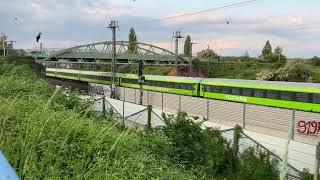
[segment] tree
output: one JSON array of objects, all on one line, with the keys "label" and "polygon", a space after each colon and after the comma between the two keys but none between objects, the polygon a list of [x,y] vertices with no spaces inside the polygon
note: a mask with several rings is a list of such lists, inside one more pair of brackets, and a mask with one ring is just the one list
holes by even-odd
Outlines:
[{"label": "tree", "polygon": [[132,28],[134,27],[130,28],[129,39],[129,43],[130,43],[128,48],[128,52],[131,53],[137,53],[137,38],[134,28]]},{"label": "tree", "polygon": [[192,47],[191,43],[191,39],[190,35],[187,35],[184,45],[184,56],[189,57],[190,57],[192,56],[191,52],[192,54],[191,49],[191,45]]},{"label": "tree", "polygon": [[283,48],[282,48],[278,46],[277,46],[274,51],[274,56],[277,56],[278,58],[278,60],[277,61],[281,63],[285,63],[287,59],[285,55],[283,55]]},{"label": "tree", "polygon": [[310,59],[310,63],[315,66],[320,66],[320,58],[316,56],[314,56],[314,57]]},{"label": "tree", "polygon": [[241,56],[241,61],[249,61],[250,60],[250,56],[247,50],[246,50],[243,56]]},{"label": "tree", "polygon": [[204,59],[215,58],[217,57],[217,54],[213,51],[215,50],[209,49],[204,49],[197,53],[197,57],[200,58]]},{"label": "tree", "polygon": [[265,61],[267,61],[270,55],[272,55],[272,48],[270,43],[269,40],[268,40],[263,48],[262,52],[262,56]]}]

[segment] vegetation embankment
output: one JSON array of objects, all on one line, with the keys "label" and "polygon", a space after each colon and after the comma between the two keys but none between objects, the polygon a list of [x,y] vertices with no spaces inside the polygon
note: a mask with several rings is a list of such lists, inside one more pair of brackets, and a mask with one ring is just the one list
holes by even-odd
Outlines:
[{"label": "vegetation embankment", "polygon": [[276,167],[277,162],[263,152],[257,151],[253,148],[249,148],[242,152],[238,152],[238,146],[233,146],[224,138],[218,130],[208,128],[204,129],[198,124],[187,118],[186,114],[181,113],[175,118],[171,116],[164,116],[167,126],[164,130],[157,133],[141,131],[124,127],[115,121],[113,117],[101,118],[91,113],[89,104],[80,100],[75,92],[69,92],[67,96],[48,84],[34,72],[40,67],[29,60],[23,61],[16,61],[12,59],[0,59],[0,122],[1,126],[0,133],[0,148],[16,171],[22,179],[211,179],[215,178],[222,179],[278,179],[278,174]]}]

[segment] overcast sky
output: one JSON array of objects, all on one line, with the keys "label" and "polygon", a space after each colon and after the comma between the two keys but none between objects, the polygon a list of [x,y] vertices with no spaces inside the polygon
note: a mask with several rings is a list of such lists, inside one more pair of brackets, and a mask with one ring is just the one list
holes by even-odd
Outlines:
[{"label": "overcast sky", "polygon": [[[320,56],[320,0],[264,0],[244,6],[225,9],[213,12],[208,12],[193,16],[186,16],[169,20],[159,21],[150,21],[150,20],[162,18],[185,13],[208,9],[240,2],[241,0],[124,0],[0,0],[0,31],[8,35],[9,39],[16,40],[16,48],[37,48],[35,37],[39,31],[43,33],[42,42],[45,48],[62,48],[111,39],[111,30],[106,28],[111,19],[119,20],[120,30],[118,34],[118,40],[127,40],[129,28],[134,26],[139,41],[155,44],[173,51],[174,47],[174,41],[172,41],[172,33],[177,30],[181,30],[184,35],[191,35],[192,40],[198,44],[193,45],[196,52],[209,46],[222,55],[240,56],[247,50],[251,56],[259,56],[266,40],[270,40],[273,47],[278,46],[283,47],[286,55],[290,57],[305,57]],[[179,44],[183,44],[183,39]]]}]

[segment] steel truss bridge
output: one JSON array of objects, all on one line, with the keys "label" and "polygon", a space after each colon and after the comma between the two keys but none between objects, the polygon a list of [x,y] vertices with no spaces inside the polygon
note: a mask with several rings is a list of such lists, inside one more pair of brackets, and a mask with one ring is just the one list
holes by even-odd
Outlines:
[{"label": "steel truss bridge", "polygon": [[[143,61],[145,65],[170,65],[189,66],[191,63],[190,59],[182,57],[166,49],[150,44],[139,42],[134,42],[134,49],[130,49],[131,51],[129,53],[130,41],[116,41],[117,64],[134,64],[138,61]],[[112,41],[102,41],[104,42],[99,42],[77,46],[57,51],[50,54],[43,60],[43,64],[48,64],[52,63],[59,64],[72,64],[76,63],[91,64],[111,64],[112,58]]]}]

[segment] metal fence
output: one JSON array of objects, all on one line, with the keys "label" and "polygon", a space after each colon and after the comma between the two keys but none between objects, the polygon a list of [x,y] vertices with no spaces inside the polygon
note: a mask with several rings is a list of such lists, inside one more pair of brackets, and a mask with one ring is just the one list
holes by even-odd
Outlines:
[{"label": "metal fence", "polygon": [[[282,154],[291,129],[293,128],[293,134],[291,137],[289,156],[289,162],[300,170],[307,168],[313,173],[315,169],[316,151],[316,145],[319,140],[319,136],[314,129],[320,129],[320,113],[307,112],[278,108],[263,106],[248,104],[208,99],[157,92],[147,91],[143,90],[142,105],[151,105],[155,108],[168,113],[187,112],[189,116],[197,117],[207,119],[209,123],[225,126],[231,128],[238,124],[254,139],[268,149],[278,155]],[[139,103],[140,94],[139,89],[135,89],[119,87],[117,92],[120,100],[137,104]],[[96,84],[90,84],[90,89],[96,92],[103,92],[108,96],[110,92],[109,87]],[[305,125],[312,121],[312,124],[309,123],[309,130]],[[259,133],[259,137],[253,133],[255,132]],[[262,139],[260,136],[267,135]],[[310,125],[317,125],[314,128]]]},{"label": "metal fence", "polygon": [[117,118],[117,120],[125,124],[129,124],[137,127],[144,128],[148,128],[158,129],[162,128],[165,124],[163,120],[160,116],[161,112],[155,112],[152,108],[152,106],[140,106],[123,101],[115,100],[104,96],[98,98],[94,100],[92,109],[94,110],[92,111],[98,112],[104,115],[104,117],[107,113],[109,116],[111,115]]},{"label": "metal fence", "polygon": [[[281,166],[283,159],[258,142],[256,141],[245,133],[241,132],[243,133],[240,133],[240,138],[238,143],[239,153],[240,153],[249,148],[254,148],[255,150],[256,155],[260,155],[257,153],[261,152],[266,154],[269,156],[270,160],[277,162],[277,169],[280,173]],[[300,171],[288,163],[287,166],[287,171],[286,175],[287,179],[301,179],[300,172]],[[235,136],[235,132],[233,127],[232,129],[222,130],[221,132],[223,137],[225,137],[232,145],[234,142]]]},{"label": "metal fence", "polygon": [[[162,118],[154,111],[150,105],[146,106],[141,106],[134,104],[134,107],[128,103],[123,100],[114,100],[109,98],[101,97],[94,101],[95,106],[93,109],[96,111],[102,112],[103,114],[106,113],[115,117],[120,121],[126,124],[141,128],[148,128],[157,129],[162,128],[165,124]],[[256,141],[245,133],[241,133],[241,135],[238,144],[239,154],[250,147],[254,148],[256,153],[262,152],[268,154],[271,160],[278,162],[276,167],[280,172],[280,165],[283,160],[277,155],[271,151],[263,145]],[[221,135],[225,138],[235,147],[234,140],[236,135],[234,128],[230,128],[232,129],[221,130]],[[288,179],[301,179],[300,175],[300,171],[288,163],[288,169],[286,175]]]}]

